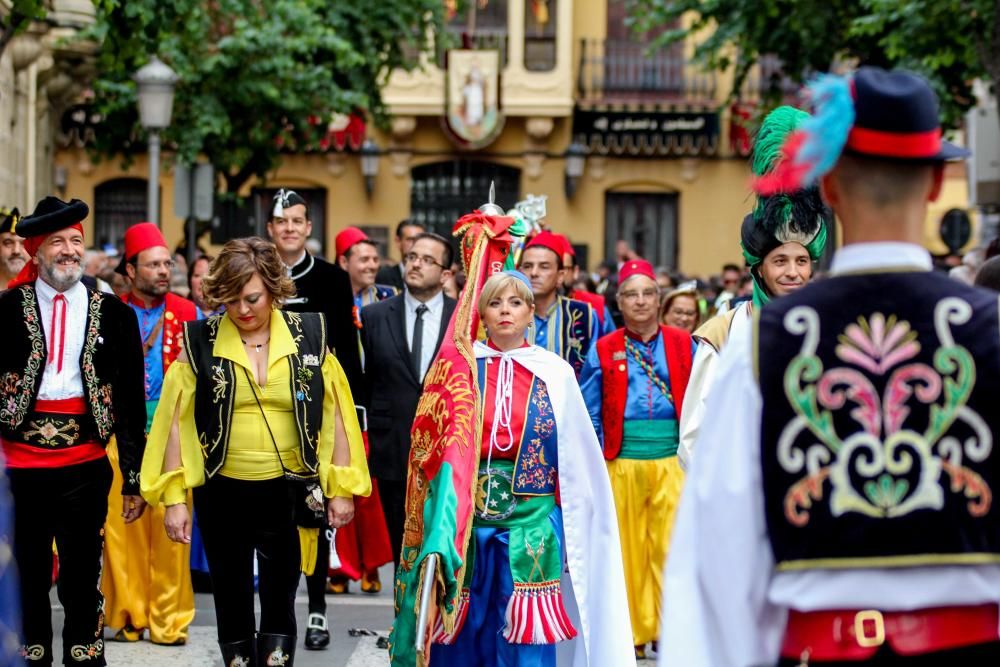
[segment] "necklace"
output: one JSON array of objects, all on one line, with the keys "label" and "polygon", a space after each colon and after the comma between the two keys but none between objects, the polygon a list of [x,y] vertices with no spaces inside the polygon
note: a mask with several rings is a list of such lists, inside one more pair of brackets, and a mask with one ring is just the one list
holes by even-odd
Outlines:
[{"label": "necklace", "polygon": [[[258,344],[252,344],[258,354],[261,352],[262,348],[269,344],[270,337],[262,343]],[[244,345],[250,345],[247,340],[240,339]]]}]

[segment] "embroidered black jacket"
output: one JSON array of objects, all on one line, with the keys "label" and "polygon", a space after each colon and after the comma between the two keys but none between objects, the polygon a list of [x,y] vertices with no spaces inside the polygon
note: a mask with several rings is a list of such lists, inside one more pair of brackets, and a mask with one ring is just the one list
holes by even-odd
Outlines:
[{"label": "embroidered black jacket", "polygon": [[[51,444],[53,448],[75,446],[88,435],[106,445],[112,434],[116,437],[119,453],[120,467],[124,482],[122,492],[127,495],[139,495],[139,471],[145,445],[146,410],[144,400],[144,367],[141,340],[136,318],[132,310],[115,296],[88,289],[87,323],[83,349],[79,360],[85,401],[89,409],[89,421],[74,439]],[[4,328],[4,345],[0,360],[0,430],[5,438],[36,444],[26,432],[29,419],[33,412],[47,358],[47,346],[34,286],[25,285],[0,294],[0,320]]]}]

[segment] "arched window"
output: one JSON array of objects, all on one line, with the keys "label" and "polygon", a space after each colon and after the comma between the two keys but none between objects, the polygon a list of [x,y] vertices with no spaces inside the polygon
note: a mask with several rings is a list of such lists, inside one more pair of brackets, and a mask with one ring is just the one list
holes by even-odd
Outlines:
[{"label": "arched window", "polygon": [[520,198],[520,172],[518,168],[484,161],[455,160],[416,166],[412,170],[411,207],[410,218],[423,225],[429,230],[450,239],[452,227],[458,218],[473,211],[487,201],[491,182],[495,185],[495,202],[505,210],[513,206]]},{"label": "arched window", "polygon": [[122,249],[125,230],[130,226],[147,219],[147,180],[139,178],[118,178],[100,184],[95,189],[93,218],[94,222],[94,237],[92,246],[99,247],[110,244]]}]

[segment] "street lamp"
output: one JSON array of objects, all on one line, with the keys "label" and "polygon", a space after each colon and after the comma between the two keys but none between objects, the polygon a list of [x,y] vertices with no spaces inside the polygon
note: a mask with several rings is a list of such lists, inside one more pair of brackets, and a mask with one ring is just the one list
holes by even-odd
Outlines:
[{"label": "street lamp", "polygon": [[579,181],[584,172],[586,159],[588,152],[587,147],[578,141],[574,141],[568,147],[564,155],[565,159],[565,177],[564,188],[567,199],[572,199],[575,194]]},{"label": "street lamp", "polygon": [[373,195],[375,180],[379,170],[379,161],[381,152],[377,144],[370,139],[366,139],[363,143],[360,149],[361,172],[364,177],[366,193],[369,198]]},{"label": "street lamp", "polygon": [[160,224],[159,188],[160,131],[167,128],[170,124],[175,86],[179,78],[171,68],[154,56],[151,61],[137,71],[134,78],[138,88],[138,105],[141,125],[148,132],[149,154],[148,204],[148,219],[155,224]]}]

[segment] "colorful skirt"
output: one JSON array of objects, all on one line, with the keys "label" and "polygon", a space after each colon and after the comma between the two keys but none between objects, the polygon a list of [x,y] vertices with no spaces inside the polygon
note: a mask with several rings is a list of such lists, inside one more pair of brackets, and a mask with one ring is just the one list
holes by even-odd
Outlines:
[{"label": "colorful skirt", "polygon": [[556,664],[556,642],[573,638],[577,634],[564,608],[560,580],[564,568],[562,512],[553,495],[521,496],[512,493],[513,462],[493,461],[491,467],[480,468],[473,531],[467,555],[467,564],[454,633],[446,633],[440,622],[433,635],[432,661],[447,664],[501,665],[505,667],[550,667]]}]

